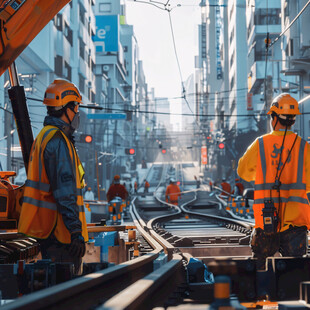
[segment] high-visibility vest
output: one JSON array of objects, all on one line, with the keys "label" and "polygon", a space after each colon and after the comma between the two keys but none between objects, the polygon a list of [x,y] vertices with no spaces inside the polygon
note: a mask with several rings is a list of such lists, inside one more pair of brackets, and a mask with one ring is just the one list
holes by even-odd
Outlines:
[{"label": "high-visibility vest", "polygon": [[167,200],[169,199],[171,203],[178,202],[178,199],[181,194],[179,186],[175,184],[169,184],[167,187],[165,195]]},{"label": "high-visibility vest", "polygon": [[22,233],[35,238],[44,239],[48,238],[52,232],[59,242],[66,244],[71,243],[71,236],[63,221],[62,215],[58,212],[56,202],[46,173],[43,154],[47,144],[55,134],[60,132],[66,141],[71,159],[74,167],[74,172],[76,180],[77,201],[77,206],[79,213],[79,219],[82,225],[82,235],[87,242],[88,238],[87,226],[84,209],[84,203],[82,193],[82,189],[84,186],[84,170],[77,154],[75,148],[71,142],[61,130],[54,126],[45,126],[38,135],[32,146],[28,170],[27,180],[25,186],[23,201],[19,222],[18,231]]},{"label": "high-visibility vest", "polygon": [[[306,226],[310,229],[310,208],[307,197],[306,188],[306,183],[305,162],[308,146],[305,140],[294,134],[286,135],[284,146],[282,153],[278,176],[281,174],[280,179],[281,184],[280,188],[280,192],[273,188],[275,184],[276,172],[278,168],[283,137],[268,134],[258,138],[259,148],[259,152],[257,162],[257,166],[255,183],[254,202],[253,208],[255,220],[255,227],[259,227],[263,229],[263,221],[262,210],[264,206],[264,201],[272,198],[280,220],[279,231],[283,231],[289,228],[289,225],[298,226]],[[286,162],[282,174],[281,170],[285,162]],[[288,159],[288,154],[291,149],[291,153]],[[281,203],[279,205],[279,198]]]}]

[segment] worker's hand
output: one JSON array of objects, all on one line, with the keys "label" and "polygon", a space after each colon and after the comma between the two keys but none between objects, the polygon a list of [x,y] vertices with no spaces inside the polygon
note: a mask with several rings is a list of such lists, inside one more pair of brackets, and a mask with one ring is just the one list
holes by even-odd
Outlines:
[{"label": "worker's hand", "polygon": [[83,257],[85,254],[85,242],[83,236],[79,233],[74,233],[72,234],[71,235],[71,243],[69,249],[69,254],[74,257]]}]

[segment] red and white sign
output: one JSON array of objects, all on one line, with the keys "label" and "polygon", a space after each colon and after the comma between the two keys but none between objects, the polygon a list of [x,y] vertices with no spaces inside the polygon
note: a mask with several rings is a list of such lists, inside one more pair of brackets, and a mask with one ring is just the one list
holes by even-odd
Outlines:
[{"label": "red and white sign", "polygon": [[253,94],[252,93],[248,93],[247,96],[247,110],[253,110],[252,99]]},{"label": "red and white sign", "polygon": [[201,161],[202,165],[207,165],[208,161],[207,152],[207,146],[202,146],[201,149]]}]

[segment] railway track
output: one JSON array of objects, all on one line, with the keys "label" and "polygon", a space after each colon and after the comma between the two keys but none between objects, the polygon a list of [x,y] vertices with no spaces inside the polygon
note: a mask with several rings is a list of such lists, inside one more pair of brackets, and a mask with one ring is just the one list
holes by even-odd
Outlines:
[{"label": "railway track", "polygon": [[[141,256],[120,264],[25,296],[2,307],[2,309],[131,309],[151,309],[155,307],[172,307],[185,303],[190,300],[194,303],[211,303],[213,294],[213,284],[200,280],[191,281],[189,274],[191,259],[195,258],[207,265],[211,262],[217,260],[230,260],[234,267],[228,269],[234,283],[238,283],[238,287],[233,288],[242,301],[255,300],[256,296],[255,280],[256,274],[254,260],[249,258],[251,254],[248,242],[252,223],[232,218],[228,218],[222,204],[205,192],[196,191],[193,184],[187,185],[184,179],[182,186],[184,192],[181,206],[176,206],[165,203],[163,198],[164,190],[163,184],[166,180],[166,173],[174,171],[167,166],[156,167],[157,179],[158,183],[151,184],[154,188],[154,194],[141,194],[134,198],[130,206],[130,211],[132,223],[137,229]],[[270,264],[277,264],[276,260],[272,258]],[[180,175],[182,169],[173,169]],[[310,271],[310,261],[306,263]],[[192,308],[189,303],[187,309]],[[282,300],[287,296],[283,295]]]}]

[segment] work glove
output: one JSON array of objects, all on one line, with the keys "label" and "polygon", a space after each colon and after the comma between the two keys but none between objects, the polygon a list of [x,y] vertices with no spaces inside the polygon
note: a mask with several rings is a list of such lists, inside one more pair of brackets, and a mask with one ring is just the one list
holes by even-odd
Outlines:
[{"label": "work glove", "polygon": [[84,256],[85,254],[85,242],[83,236],[79,233],[75,233],[71,234],[71,243],[69,247],[69,253],[71,256],[80,258]]}]

